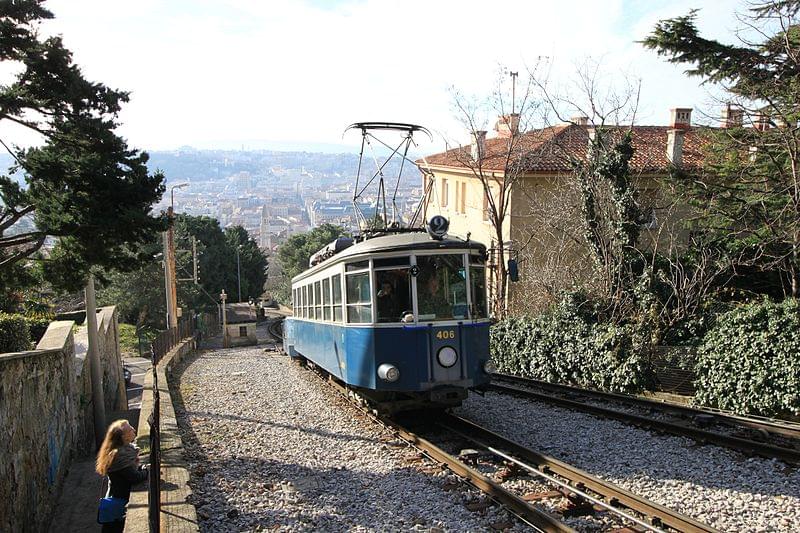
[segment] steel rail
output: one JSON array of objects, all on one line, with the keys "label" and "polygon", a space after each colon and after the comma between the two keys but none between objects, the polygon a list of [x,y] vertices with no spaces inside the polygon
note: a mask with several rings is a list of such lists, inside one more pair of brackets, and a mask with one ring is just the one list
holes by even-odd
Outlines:
[{"label": "steel rail", "polygon": [[[542,531],[549,533],[576,533],[574,529],[559,520],[551,514],[537,508],[490,479],[432,443],[387,417],[374,414],[371,410],[356,402],[353,397],[363,398],[354,391],[328,376],[325,381],[339,391],[349,402],[353,406],[376,423],[383,426],[391,431],[415,448],[438,463],[443,464],[454,473],[509,510],[523,521]],[[319,378],[324,379],[318,372]]]},{"label": "steel rail", "polygon": [[279,326],[279,325],[283,323],[284,318],[275,318],[268,324],[267,329],[268,333],[272,336],[278,341],[283,341],[283,336],[282,331]]},{"label": "steel rail", "polygon": [[539,453],[469,421],[454,415],[444,414],[439,421],[440,425],[454,431],[485,448],[493,448],[492,443],[498,443],[496,447],[527,462],[531,463],[546,473],[551,472],[572,482],[578,489],[585,487],[602,496],[612,505],[621,505],[644,515],[656,526],[666,526],[680,531],[692,533],[709,533],[717,530],[692,518],[661,505],[645,499],[635,494],[552,457]]},{"label": "steel rail", "polygon": [[744,427],[764,431],[791,438],[800,439],[800,423],[775,419],[756,417],[747,417],[716,409],[699,407],[692,407],[630,395],[607,392],[548,382],[501,373],[494,373],[493,379],[521,384],[555,392],[569,394],[577,394],[605,401],[617,401],[646,408],[688,417],[694,417],[700,415],[708,415],[713,416],[715,420],[734,427]]},{"label": "steel rail", "polygon": [[389,419],[380,416],[379,421],[392,430],[405,440],[439,463],[445,464],[450,470],[510,510],[516,515],[533,526],[547,532],[573,532],[573,529],[550,514],[535,507],[453,456],[429,441]]},{"label": "steel rail", "polygon": [[573,492],[582,498],[627,520],[642,527],[646,530],[656,533],[665,533],[664,531],[628,513],[621,511],[608,503],[581,490],[546,473],[540,471],[493,447],[487,447],[489,451],[505,460],[518,466],[538,477],[541,477],[554,484]]},{"label": "steel rail", "polygon": [[702,442],[711,443],[740,451],[749,454],[754,454],[769,458],[776,458],[789,463],[800,464],[800,451],[715,432],[705,430],[686,425],[655,419],[571,400],[517,387],[492,383],[488,388],[508,394],[513,394],[568,408],[573,410],[577,410],[603,417],[617,420],[653,430],[666,432]]},{"label": "steel rail", "polygon": [[782,447],[706,430],[647,417],[567,399],[517,387],[492,383],[488,389],[509,394],[513,394],[530,398],[562,407],[624,422],[656,431],[661,431],[703,442],[714,444],[749,454],[753,454],[772,459],[779,459],[788,463],[800,463],[800,451]]}]

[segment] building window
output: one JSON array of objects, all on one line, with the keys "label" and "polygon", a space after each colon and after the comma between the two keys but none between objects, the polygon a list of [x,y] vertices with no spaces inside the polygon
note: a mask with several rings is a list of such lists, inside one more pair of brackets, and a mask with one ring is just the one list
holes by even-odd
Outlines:
[{"label": "building window", "polygon": [[489,221],[490,219],[490,213],[489,198],[484,189],[483,194],[483,220],[485,221]]},{"label": "building window", "polygon": [[465,214],[466,212],[467,182],[461,182],[456,184],[456,211],[461,214]]},{"label": "building window", "polygon": [[240,326],[239,329],[239,336],[242,337],[247,337],[247,327],[245,326]]},{"label": "building window", "polygon": [[441,182],[441,190],[440,207],[447,207],[448,203],[448,184],[446,179],[442,177]]}]

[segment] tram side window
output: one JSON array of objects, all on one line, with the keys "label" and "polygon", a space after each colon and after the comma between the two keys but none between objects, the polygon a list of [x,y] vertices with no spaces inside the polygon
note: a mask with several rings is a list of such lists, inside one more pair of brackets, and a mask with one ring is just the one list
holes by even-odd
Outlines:
[{"label": "tram side window", "polygon": [[314,296],[313,283],[311,283],[307,286],[308,298],[308,318],[313,320],[315,317]]},{"label": "tram side window", "polygon": [[308,287],[304,285],[301,290],[302,302],[302,314],[303,318],[308,318]]},{"label": "tram side window", "polygon": [[336,322],[343,322],[342,299],[341,276],[342,275],[338,274],[333,276],[332,281],[333,305],[333,320]]},{"label": "tram side window", "polygon": [[368,323],[372,322],[372,313],[370,293],[370,276],[368,271],[356,274],[350,274],[346,276],[347,316],[348,323]]},{"label": "tram side window", "polygon": [[314,282],[315,306],[315,317],[318,321],[323,319],[322,308],[321,289],[321,285],[320,281]]},{"label": "tram side window", "polygon": [[470,270],[472,309],[471,318],[475,319],[487,317],[487,297],[486,286],[485,267],[477,265],[471,265]]},{"label": "tram side window", "polygon": [[322,294],[323,312],[323,316],[325,321],[330,321],[332,316],[331,307],[330,280],[330,278],[326,278],[322,280]]},{"label": "tram side window", "polygon": [[411,311],[411,287],[408,268],[403,269],[381,270],[375,272],[376,288],[376,304],[377,322],[381,323],[394,322],[400,322],[403,314]]}]

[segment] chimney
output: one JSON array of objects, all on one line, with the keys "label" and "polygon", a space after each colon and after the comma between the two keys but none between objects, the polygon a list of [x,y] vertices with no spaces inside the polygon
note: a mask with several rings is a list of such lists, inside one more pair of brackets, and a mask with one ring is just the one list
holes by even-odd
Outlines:
[{"label": "chimney", "polygon": [[570,123],[580,126],[588,126],[589,122],[589,117],[585,116],[575,116],[570,118]]},{"label": "chimney", "polygon": [[728,128],[741,127],[743,124],[743,117],[744,113],[743,109],[737,106],[733,106],[729,103],[728,103],[722,114],[721,126],[724,128]]},{"label": "chimney", "polygon": [[691,128],[691,120],[692,108],[674,108],[670,110],[671,114],[670,128],[676,129],[687,130]]},{"label": "chimney", "polygon": [[666,152],[667,160],[673,165],[679,167],[682,165],[682,155],[685,132],[687,130],[672,127],[667,132],[667,139]]},{"label": "chimney", "polygon": [[471,155],[473,160],[477,161],[481,159],[485,156],[485,147],[487,131],[479,130],[481,131],[473,131],[473,137],[471,147]]},{"label": "chimney", "polygon": [[519,128],[520,116],[517,112],[512,114],[502,115],[495,124],[495,130],[498,136],[502,138],[508,138],[519,132]]}]

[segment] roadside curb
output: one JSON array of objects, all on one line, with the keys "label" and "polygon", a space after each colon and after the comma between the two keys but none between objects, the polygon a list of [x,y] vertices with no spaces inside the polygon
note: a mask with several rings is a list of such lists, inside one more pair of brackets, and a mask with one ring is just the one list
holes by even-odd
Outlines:
[{"label": "roadside curb", "polygon": [[[185,356],[196,349],[196,342],[193,337],[183,341],[162,358],[158,366],[158,384],[160,398],[161,442],[161,513],[160,517],[161,531],[178,532],[198,532],[198,522],[195,507],[188,500],[192,492],[189,486],[189,473],[184,455],[184,449],[170,392],[168,380],[173,366],[177,365]],[[147,486],[143,484],[132,493],[129,501],[125,533],[145,533],[149,531]],[[153,376],[151,368],[146,374],[143,386],[139,430],[136,442],[142,450],[141,455],[146,459],[149,452],[149,442],[150,430],[147,421],[153,411]]]}]

